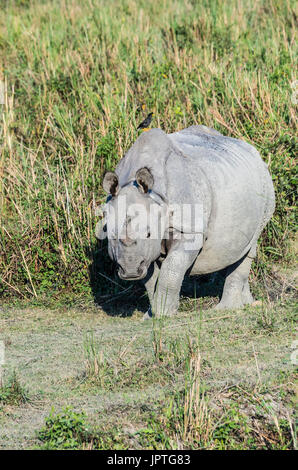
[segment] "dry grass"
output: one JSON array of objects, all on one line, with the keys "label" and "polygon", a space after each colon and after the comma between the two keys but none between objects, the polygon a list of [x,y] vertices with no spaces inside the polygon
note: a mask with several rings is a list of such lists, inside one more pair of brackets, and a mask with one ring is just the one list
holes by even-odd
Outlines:
[{"label": "dry grass", "polygon": [[[76,410],[84,409],[90,422],[103,430],[104,435],[85,442],[65,443],[76,448],[128,448],[288,449],[297,446],[293,423],[294,369],[290,359],[295,325],[294,276],[288,267],[295,256],[292,243],[295,221],[296,180],[295,167],[297,119],[291,84],[295,81],[296,50],[295,25],[297,14],[295,1],[200,0],[196,1],[95,0],[71,1],[0,0],[0,79],[5,84],[4,104],[0,106],[0,332],[6,346],[4,385],[0,391],[0,448],[26,448],[41,445],[36,436],[52,407],[59,410],[71,403]],[[123,283],[114,277],[113,267],[106,256],[106,247],[95,243],[96,207],[105,197],[101,188],[103,172],[112,169],[137,137],[136,127],[149,111],[155,111],[153,126],[172,132],[194,124],[206,124],[227,135],[244,139],[257,147],[272,173],[277,197],[276,213],[262,235],[252,277],[254,293],[263,301],[261,305],[223,314],[202,309],[213,305],[212,293],[206,288],[208,299],[185,298],[175,319],[165,319],[163,323],[140,322],[143,300],[138,287]],[[59,424],[64,415],[54,415],[52,421]],[[94,297],[106,311],[95,309]],[[12,388],[9,379],[15,369],[16,373]],[[26,389],[26,403],[19,399]],[[23,308],[13,307],[18,299]],[[64,419],[81,417],[73,413]],[[56,446],[55,436],[48,446]]]},{"label": "dry grass", "polygon": [[262,306],[227,313],[224,318],[220,312],[181,312],[173,319],[166,320],[161,331],[162,359],[154,355],[154,339],[151,322],[141,322],[142,314],[137,310],[131,318],[111,317],[94,308],[62,308],[54,310],[5,308],[0,314],[0,333],[5,342],[4,388],[0,392],[0,397],[15,389],[7,387],[14,370],[20,390],[26,390],[27,403],[11,404],[0,399],[0,448],[27,448],[37,444],[36,433],[43,425],[43,420],[53,407],[57,413],[69,404],[77,411],[85,410],[89,422],[117,438],[106,445],[136,448],[288,448],[294,445],[293,411],[295,396],[295,366],[291,363],[292,345],[294,340],[295,304],[291,301],[267,306],[274,321],[270,328],[261,324]]},{"label": "dry grass", "polygon": [[295,10],[293,1],[267,2],[263,0],[253,2],[204,0],[198,1],[149,2],[132,0],[107,2],[101,0],[67,1],[5,1],[0,14],[0,77],[5,83],[5,104],[1,106],[0,149],[0,287],[2,295],[29,298],[54,293],[73,292],[96,293],[99,297],[120,292],[121,288],[99,275],[98,271],[113,279],[113,271],[108,260],[100,258],[101,250],[95,243],[95,205],[102,200],[101,180],[104,171],[112,169],[137,136],[136,126],[148,111],[155,110],[154,125],[170,132],[194,124],[203,124],[214,127],[225,134],[242,138],[257,146],[273,174],[277,196],[277,208],[274,218],[264,233],[255,274],[261,280],[268,260],[283,262],[289,257],[288,242],[293,232],[295,196],[295,137],[296,127],[295,106],[291,99],[291,84],[295,79]]}]

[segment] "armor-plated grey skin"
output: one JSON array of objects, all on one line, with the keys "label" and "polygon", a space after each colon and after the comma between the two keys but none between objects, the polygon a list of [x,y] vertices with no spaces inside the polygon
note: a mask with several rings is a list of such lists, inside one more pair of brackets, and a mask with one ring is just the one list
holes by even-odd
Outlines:
[{"label": "armor-plated grey skin", "polygon": [[[262,230],[273,214],[275,205],[273,184],[266,165],[255,148],[244,141],[224,136],[212,129],[202,126],[194,126],[168,135],[158,128],[142,133],[116,167],[115,173],[109,172],[104,179],[104,189],[113,196],[108,204],[115,206],[118,196],[126,194],[127,206],[137,203],[145,205],[148,212],[151,205],[159,205],[159,218],[169,222],[158,240],[152,240],[150,236],[150,226],[144,228],[148,235],[143,239],[135,239],[131,229],[131,222],[125,213],[125,233],[122,239],[109,240],[109,253],[119,264],[119,276],[125,279],[143,279],[148,293],[152,313],[158,316],[174,314],[178,309],[181,284],[186,273],[190,275],[205,274],[228,268],[221,300],[216,308],[238,308],[253,301],[248,282],[251,263],[256,254],[257,241]],[[202,208],[200,224],[202,232],[191,250],[187,244],[186,236],[191,230],[189,226],[176,227],[174,213],[171,219],[164,219],[166,208],[174,204],[199,204]],[[106,222],[109,227],[109,215]]]}]

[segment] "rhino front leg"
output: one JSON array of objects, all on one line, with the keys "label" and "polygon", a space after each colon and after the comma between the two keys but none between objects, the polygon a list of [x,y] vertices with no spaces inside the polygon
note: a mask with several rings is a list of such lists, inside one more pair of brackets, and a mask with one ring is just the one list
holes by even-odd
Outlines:
[{"label": "rhino front leg", "polygon": [[152,313],[151,306],[153,302],[154,295],[156,286],[160,271],[159,267],[156,261],[150,266],[148,274],[144,280],[143,282],[145,286],[148,296],[150,304],[148,311],[145,314],[143,318],[144,320],[149,319],[152,317]]},{"label": "rhino front leg", "polygon": [[161,267],[154,294],[151,304],[151,308],[154,315],[157,316],[171,315],[177,312],[179,305],[179,297],[183,279],[186,272],[193,262],[196,255],[175,250],[175,251],[169,253],[163,262]]}]

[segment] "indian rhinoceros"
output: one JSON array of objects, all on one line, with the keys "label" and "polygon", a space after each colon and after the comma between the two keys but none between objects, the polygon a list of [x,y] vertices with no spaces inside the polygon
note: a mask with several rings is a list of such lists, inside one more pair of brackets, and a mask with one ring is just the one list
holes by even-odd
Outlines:
[{"label": "indian rhinoceros", "polygon": [[[257,241],[262,231],[274,212],[275,202],[273,185],[267,166],[253,146],[241,140],[224,136],[215,130],[204,126],[193,126],[169,135],[157,128],[142,133],[118,164],[114,172],[105,173],[103,188],[109,195],[104,208],[104,218],[101,227],[97,226],[96,236],[103,239],[103,233],[108,234],[108,249],[110,257],[118,264],[118,275],[123,279],[143,279],[151,305],[146,315],[171,315],[177,311],[181,286],[185,275],[200,275],[215,272],[227,268],[222,297],[216,309],[237,308],[253,302],[248,280],[252,260],[256,254]],[[149,217],[138,217],[138,211],[131,211],[132,206]],[[127,204],[118,204],[121,199]],[[138,224],[133,224],[137,216]]]}]

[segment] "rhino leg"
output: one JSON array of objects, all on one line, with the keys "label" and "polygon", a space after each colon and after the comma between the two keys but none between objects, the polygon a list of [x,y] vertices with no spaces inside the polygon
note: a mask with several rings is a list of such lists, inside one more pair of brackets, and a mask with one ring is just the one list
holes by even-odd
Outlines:
[{"label": "rhino leg", "polygon": [[254,301],[254,299],[250,291],[250,289],[248,279],[244,285],[244,287],[242,293],[242,300],[244,305],[248,304],[252,304]]},{"label": "rhino leg", "polygon": [[189,253],[177,250],[172,251],[174,252],[168,254],[166,259],[163,261],[155,290],[154,296],[151,304],[151,308],[154,315],[158,317],[167,315],[167,316],[175,314],[177,312],[179,305],[179,297],[182,283],[185,273],[193,262],[197,253]]},{"label": "rhino leg", "polygon": [[232,309],[239,308],[246,304],[250,304],[254,301],[250,291],[248,280],[252,259],[250,253],[233,265],[229,267],[227,273],[222,296],[220,303],[216,307],[216,309]]},{"label": "rhino leg", "polygon": [[153,302],[154,295],[157,282],[160,272],[159,265],[155,262],[150,266],[148,274],[144,280],[143,282],[145,286],[148,296],[150,304],[148,311],[145,313],[143,318],[144,320],[149,319],[152,317],[152,313],[151,306]]}]

